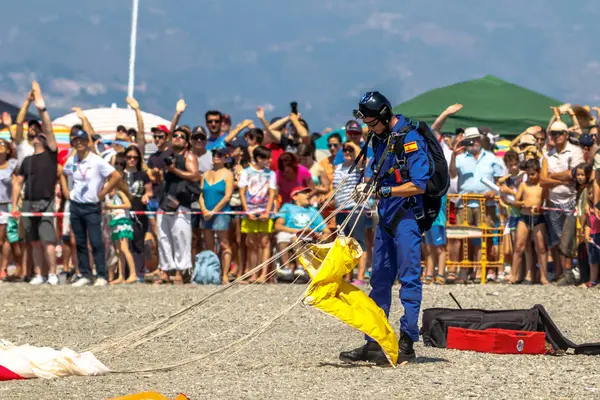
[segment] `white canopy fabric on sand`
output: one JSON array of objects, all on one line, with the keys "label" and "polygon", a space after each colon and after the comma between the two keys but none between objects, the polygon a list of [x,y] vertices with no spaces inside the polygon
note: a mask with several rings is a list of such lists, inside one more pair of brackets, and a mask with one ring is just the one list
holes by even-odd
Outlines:
[{"label": "white canopy fabric on sand", "polygon": [[[114,139],[117,126],[122,125],[128,129],[133,128],[137,130],[137,123],[134,110],[126,108],[119,108],[114,104],[108,108],[100,108],[84,110],[86,116],[94,129],[95,133],[99,134],[108,139]],[[146,154],[152,153],[157,150],[151,134],[151,128],[161,125],[170,126],[170,121],[153,114],[142,112],[146,142]],[[73,112],[55,119],[52,123],[70,126],[81,123],[75,112]]]}]

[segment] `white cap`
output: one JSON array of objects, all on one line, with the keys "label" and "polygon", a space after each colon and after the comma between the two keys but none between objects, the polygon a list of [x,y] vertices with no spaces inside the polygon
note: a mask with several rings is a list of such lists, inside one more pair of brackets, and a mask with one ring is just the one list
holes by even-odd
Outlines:
[{"label": "white cap", "polygon": [[468,127],[470,128],[466,128],[463,135],[463,140],[478,138],[482,137],[481,136],[481,134],[478,128],[476,127]]},{"label": "white cap", "polygon": [[491,143],[492,144],[497,143],[495,142],[499,139],[500,135],[491,133],[492,132],[488,132],[487,135]]},{"label": "white cap", "polygon": [[550,127],[550,131],[566,131],[568,130],[568,126],[562,121],[554,121]]}]

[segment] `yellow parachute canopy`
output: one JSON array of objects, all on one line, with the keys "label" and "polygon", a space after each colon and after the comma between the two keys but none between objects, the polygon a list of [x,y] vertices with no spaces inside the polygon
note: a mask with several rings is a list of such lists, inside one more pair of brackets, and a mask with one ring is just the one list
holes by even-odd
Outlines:
[{"label": "yellow parachute canopy", "polygon": [[373,338],[382,348],[391,364],[395,366],[397,362],[398,352],[398,343],[396,335],[389,323],[384,312],[374,301],[358,288],[343,280],[343,277],[355,268],[362,254],[362,249],[355,239],[347,237],[339,237],[332,243],[308,245],[306,250],[300,258],[300,262],[312,279],[304,296],[304,302],[333,316]]}]

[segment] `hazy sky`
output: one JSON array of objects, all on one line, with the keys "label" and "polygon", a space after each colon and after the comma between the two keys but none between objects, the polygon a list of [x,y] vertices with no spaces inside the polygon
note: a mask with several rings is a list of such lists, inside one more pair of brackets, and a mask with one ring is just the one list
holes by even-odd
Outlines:
[{"label": "hazy sky", "polygon": [[[179,95],[184,96],[190,107],[181,122],[193,125],[202,122],[206,108],[216,108],[231,114],[235,122],[253,116],[256,105],[265,105],[269,117],[289,113],[289,101],[297,100],[313,131],[341,125],[351,117],[351,111],[362,91],[379,89],[397,104],[430,89],[490,74],[565,101],[600,105],[600,59],[595,38],[599,37],[600,3],[592,1],[523,0],[430,0],[306,0],[294,2],[267,0],[244,1],[240,0],[141,0],[140,9],[136,73],[136,95],[144,110],[170,118]],[[114,103],[124,106],[127,82],[131,2],[127,0],[65,0],[50,2],[43,0],[3,0],[0,30],[0,98],[20,105],[32,78],[37,78],[48,93],[53,118],[65,113],[75,104],[87,108]]]}]

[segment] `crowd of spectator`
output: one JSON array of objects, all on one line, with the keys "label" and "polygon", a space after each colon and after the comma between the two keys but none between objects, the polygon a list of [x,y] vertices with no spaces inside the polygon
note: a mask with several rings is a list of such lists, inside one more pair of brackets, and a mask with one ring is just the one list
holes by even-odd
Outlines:
[{"label": "crowd of spectator", "polygon": [[[377,199],[370,199],[363,213],[348,213],[355,205],[350,194],[361,179],[372,179],[370,147],[358,169],[350,169],[365,143],[367,129],[352,119],[345,124],[345,142],[337,132],[327,135],[328,156],[317,160],[315,142],[327,131],[311,133],[307,123],[296,109],[286,116],[268,120],[262,107],[257,108],[256,121],[244,120],[234,126],[230,116],[214,109],[205,113],[204,127],[178,124],[187,107],[183,99],[177,102],[171,125],[151,127],[156,152],[144,159],[146,142],[140,105],[133,97],[126,100],[137,116],[137,128],[118,127],[110,146],[95,130],[82,109],[73,108],[82,122],[71,128],[69,150],[59,150],[40,87],[34,81],[14,124],[10,115],[2,114],[2,123],[10,129],[11,141],[0,140],[0,280],[36,284],[108,285],[146,282],[183,284],[190,281],[198,253],[213,252],[220,261],[220,281],[224,284],[237,279],[278,252],[282,256],[239,283],[306,281],[306,274],[288,250],[308,224],[318,240],[330,241],[339,233],[354,237],[364,251],[357,268],[347,279],[360,286],[367,284],[373,251],[373,230],[377,222]],[[547,127],[533,126],[517,136],[503,156],[497,155],[499,137],[489,127],[466,127],[450,133],[443,131],[444,122],[463,108],[459,103],[445,109],[432,125],[447,158],[452,185],[433,227],[423,235],[423,279],[424,284],[490,283],[597,286],[600,257],[600,210],[594,206],[600,202],[600,155],[595,155],[600,142],[596,123],[581,124],[569,103],[557,108]],[[447,234],[453,226],[491,227],[493,235],[465,240]],[[38,110],[42,121],[23,121],[32,102]],[[483,277],[477,264],[483,257],[493,265]],[[571,115],[571,126],[562,121],[562,115]],[[332,202],[318,212],[337,188]],[[20,214],[42,211],[43,217]],[[337,207],[343,210],[325,221]]]}]

